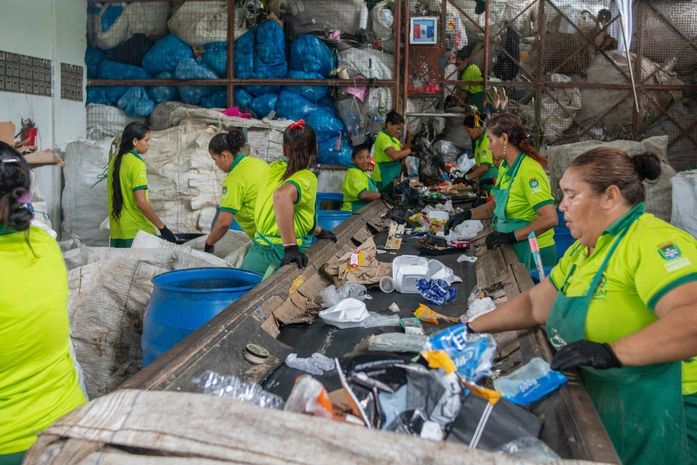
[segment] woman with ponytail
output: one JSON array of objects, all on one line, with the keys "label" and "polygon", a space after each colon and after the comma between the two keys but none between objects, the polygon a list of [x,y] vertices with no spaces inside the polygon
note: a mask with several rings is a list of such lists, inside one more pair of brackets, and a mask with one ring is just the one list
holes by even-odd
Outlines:
[{"label": "woman with ponytail", "polygon": [[205,252],[214,253],[214,245],[227,233],[234,218],[242,229],[252,239],[256,231],[254,215],[257,197],[260,187],[265,180],[268,165],[263,160],[246,155],[240,152],[246,142],[243,132],[238,128],[234,128],[226,133],[219,133],[212,138],[209,144],[209,154],[218,168],[228,174],[223,184],[221,199],[217,214],[211,231],[205,243]]},{"label": "woman with ponytail", "polygon": [[534,269],[535,265],[528,240],[529,233],[534,231],[537,237],[543,266],[553,266],[557,261],[553,227],[557,225],[558,219],[549,179],[543,167],[547,162],[534,147],[531,139],[521,120],[515,115],[508,113],[500,113],[493,117],[487,125],[487,136],[489,140],[489,147],[498,166],[497,180],[491,192],[494,201],[451,217],[446,226],[446,231],[467,219],[490,219],[494,230],[486,239],[487,248],[492,249],[504,244],[512,245],[519,260],[529,269]]},{"label": "woman with ponytail", "polygon": [[110,232],[110,247],[129,248],[139,230],[154,234],[159,230],[162,238],[171,242],[176,242],[175,236],[158,216],[149,204],[147,191],[148,185],[146,166],[142,158],[149,148],[150,142],[150,131],[147,125],[137,122],[132,122],[125,127],[122,135],[118,153],[109,163],[107,173],[107,208],[109,216]]},{"label": "woman with ponytail", "polygon": [[692,360],[697,354],[697,242],[694,237],[646,212],[644,181],[659,178],[661,167],[658,158],[650,154],[628,155],[617,148],[600,147],[585,153],[573,160],[559,182],[564,196],[560,207],[572,236],[576,239],[545,280],[489,313],[468,323],[475,332],[494,332],[532,328],[544,325],[547,338],[556,351],[551,363],[552,369],[565,370],[577,368],[622,463],[639,465],[697,463],[697,362]]},{"label": "woman with ponytail", "polygon": [[317,154],[317,143],[315,131],[301,119],[285,129],[283,137],[283,148],[286,159],[273,162],[269,166],[266,177],[259,191],[255,211],[256,231],[252,245],[245,258],[242,268],[266,275],[287,264],[296,263],[299,268],[304,268],[309,261],[303,252],[309,247],[311,236],[336,241],[334,234],[316,225],[315,216],[315,207],[317,188],[317,177],[309,168],[315,161]]},{"label": "woman with ponytail", "polygon": [[31,199],[29,167],[23,157],[8,144],[0,141],[0,266],[4,272],[0,284],[0,464],[20,464],[25,453],[37,439],[37,435],[55,421],[86,402],[70,350],[68,310],[68,274],[58,245],[42,228],[31,226],[32,214],[26,206]]}]

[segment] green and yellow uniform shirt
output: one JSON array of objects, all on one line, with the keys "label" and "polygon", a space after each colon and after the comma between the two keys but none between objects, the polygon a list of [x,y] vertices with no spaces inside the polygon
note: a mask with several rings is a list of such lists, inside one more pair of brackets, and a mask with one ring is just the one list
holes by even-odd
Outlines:
[{"label": "green and yellow uniform shirt", "polygon": [[297,194],[297,199],[294,206],[294,224],[296,237],[298,245],[307,245],[315,227],[315,206],[318,182],[316,175],[309,170],[305,169],[295,173],[287,179],[282,179],[288,165],[285,160],[277,160],[269,165],[266,178],[259,190],[255,211],[256,230],[255,241],[261,245],[283,245],[283,243],[274,213],[273,196],[277,188],[286,183],[292,184],[296,188]]},{"label": "green and yellow uniform shirt", "polygon": [[113,195],[112,174],[116,157],[111,159],[108,166],[107,189],[107,208],[109,216],[110,236],[112,240],[132,240],[140,229],[151,234],[156,234],[157,229],[143,214],[136,204],[134,192],[138,190],[145,190],[147,199],[148,180],[145,162],[137,152],[131,151],[122,156],[119,174],[120,185],[123,201],[123,206],[119,220],[114,219],[112,215],[113,207]]},{"label": "green and yellow uniform shirt", "polygon": [[[482,134],[478,139],[474,141],[474,158],[477,167],[484,166],[488,166],[488,170],[479,177],[479,181],[496,180],[498,173],[498,171],[494,163],[493,155],[489,147],[489,140],[487,136],[486,128],[484,128]],[[484,183],[485,185],[491,183]]]},{"label": "green and yellow uniform shirt", "polygon": [[[670,291],[683,284],[697,280],[697,240],[687,233],[645,212],[644,204],[640,203],[606,230],[598,240],[594,251],[591,255],[588,248],[575,241],[550,273],[550,279],[555,287],[569,297],[584,295],[616,236],[625,228],[629,228],[612,256],[593,296],[586,320],[586,334],[588,339],[597,342],[610,343],[637,332],[659,319],[654,312],[656,303]],[[697,362],[683,363],[683,394],[697,393]]]},{"label": "green and yellow uniform shirt", "polygon": [[[549,179],[542,166],[534,159],[526,155],[520,154],[513,165],[509,166],[506,160],[500,163],[496,184],[501,189],[509,188],[510,178],[509,172],[513,172],[517,164],[521,164],[519,168],[510,189],[507,203],[505,209],[506,218],[516,219],[531,223],[538,217],[536,210],[548,204],[554,204],[554,198],[552,197]],[[540,249],[554,245],[554,233],[551,229],[537,236]]]},{"label": "green and yellow uniform shirt", "polygon": [[343,202],[341,210],[349,212],[355,212],[370,202],[359,198],[365,192],[378,192],[378,188],[369,174],[359,168],[354,166],[349,168],[346,173],[343,183]]},{"label": "green and yellow uniform shirt", "polygon": [[41,228],[31,227],[29,233],[30,248],[26,241],[26,233],[0,229],[0,266],[3,270],[3,276],[0,280],[0,455],[22,452],[30,448],[41,431],[58,419],[87,401],[81,389],[69,347],[68,296],[69,292],[67,271],[57,243]]},{"label": "green and yellow uniform shirt", "polygon": [[386,152],[387,148],[392,148],[397,151],[401,151],[401,144],[398,138],[390,136],[383,128],[378,134],[373,146],[373,158],[375,162],[375,168],[373,178],[380,189],[391,184],[394,179],[398,178],[401,172],[401,161],[392,159]]},{"label": "green and yellow uniform shirt", "polygon": [[238,154],[232,164],[223,185],[219,210],[235,214],[235,219],[245,233],[252,239],[256,231],[254,214],[258,193],[261,186],[266,180],[267,163],[260,159]]},{"label": "green and yellow uniform shirt", "polygon": [[469,64],[462,72],[460,76],[460,81],[469,81],[481,83],[482,84],[461,84],[460,89],[468,93],[467,100],[468,104],[477,106],[480,113],[484,113],[485,109],[484,100],[484,92],[482,72],[478,65],[474,64]]}]

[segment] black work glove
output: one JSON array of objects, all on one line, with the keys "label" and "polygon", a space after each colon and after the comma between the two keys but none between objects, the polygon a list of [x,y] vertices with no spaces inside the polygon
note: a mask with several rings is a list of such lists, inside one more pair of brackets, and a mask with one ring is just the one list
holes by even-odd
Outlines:
[{"label": "black work glove", "polygon": [[395,205],[397,202],[395,198],[391,194],[385,193],[381,193],[381,195],[380,199],[386,202],[391,205]]},{"label": "black work glove", "polygon": [[329,230],[323,229],[316,236],[318,240],[325,239],[327,239],[332,241],[337,243],[337,239],[333,232]]},{"label": "black work glove", "polygon": [[214,245],[210,245],[207,243],[205,243],[204,248],[204,252],[208,253],[213,254],[215,249]]},{"label": "black work glove", "polygon": [[569,344],[560,349],[554,356],[550,367],[555,370],[566,370],[584,365],[599,369],[605,369],[618,367],[622,367],[622,364],[609,344],[605,343],[599,343],[586,340],[581,340]]},{"label": "black work glove", "polygon": [[515,232],[501,233],[503,232],[493,232],[486,237],[485,242],[486,246],[488,250],[492,250],[502,245],[507,244],[513,244],[517,242]]},{"label": "black work glove", "polygon": [[281,266],[283,266],[292,263],[296,263],[299,269],[306,267],[308,263],[308,259],[306,255],[301,251],[297,245],[291,246],[284,246],[284,255],[281,261]]},{"label": "black work glove", "polygon": [[166,225],[162,227],[164,228],[159,229],[161,238],[169,242],[176,243],[176,238],[175,236],[169,228]]},{"label": "black work glove", "polygon": [[472,214],[471,210],[466,210],[450,217],[445,226],[445,233],[448,234],[450,230],[460,224],[466,220],[470,220],[472,218]]}]

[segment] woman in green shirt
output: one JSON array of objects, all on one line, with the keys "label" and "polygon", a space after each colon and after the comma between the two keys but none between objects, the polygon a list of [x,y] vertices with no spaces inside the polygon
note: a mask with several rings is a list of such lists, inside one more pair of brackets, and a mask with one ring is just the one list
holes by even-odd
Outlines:
[{"label": "woman in green shirt", "polygon": [[687,233],[645,212],[643,179],[657,179],[660,174],[660,163],[656,156],[646,154],[629,157],[622,151],[611,148],[598,148],[581,155],[572,162],[559,182],[564,196],[560,207],[575,242],[551,271],[549,278],[468,324],[476,332],[496,332],[544,326],[547,337],[556,351],[551,368],[559,370],[580,369],[581,378],[623,463],[638,465],[695,463],[697,452],[695,433],[697,429],[697,367],[694,362],[684,362],[697,354],[697,241]]},{"label": "woman in green shirt", "polygon": [[362,145],[354,146],[352,154],[353,166],[347,170],[343,183],[343,203],[341,209],[342,211],[355,212],[359,210],[370,202],[381,198],[381,194],[378,190],[374,181],[370,175],[371,165],[370,149],[368,145]]},{"label": "woman in green shirt", "polygon": [[148,185],[146,165],[141,156],[148,151],[150,144],[150,130],[147,125],[137,122],[132,122],[125,127],[122,135],[118,153],[109,163],[107,173],[107,206],[109,217],[111,247],[130,247],[138,231],[141,230],[153,234],[159,229],[162,238],[171,242],[176,242],[175,236],[166,226],[152,208],[148,200]]},{"label": "woman in green shirt", "polygon": [[494,231],[486,239],[487,248],[492,249],[504,244],[512,245],[519,260],[531,270],[535,267],[528,240],[528,234],[534,231],[537,236],[543,266],[553,266],[557,261],[553,227],[557,225],[558,218],[551,190],[549,179],[543,168],[546,161],[535,149],[525,127],[517,116],[507,113],[499,113],[490,120],[487,127],[487,135],[495,163],[499,164],[496,184],[491,191],[494,201],[453,216],[446,225],[446,231],[467,219],[490,220]]},{"label": "woman in green shirt", "polygon": [[394,186],[394,181],[400,176],[402,169],[402,165],[401,160],[405,158],[411,154],[411,148],[402,149],[399,136],[403,129],[405,122],[403,117],[398,113],[394,111],[390,111],[386,116],[385,126],[378,134],[373,146],[373,156],[375,163],[375,168],[373,177],[380,192],[392,194]]},{"label": "woman in green shirt", "polygon": [[484,191],[490,192],[496,182],[498,171],[495,165],[492,153],[489,147],[489,141],[487,135],[487,131],[480,118],[479,114],[467,114],[464,119],[463,125],[465,130],[472,141],[474,158],[476,165],[465,175],[465,179],[469,181],[478,181]]},{"label": "woman in green shirt", "polygon": [[30,169],[22,156],[8,144],[0,141],[0,267],[3,271],[0,287],[0,465],[19,465],[25,453],[35,442],[39,434],[54,422],[88,401],[80,387],[70,346],[68,311],[68,275],[59,246],[42,228],[31,226],[32,214],[26,205],[31,201],[30,182]]}]

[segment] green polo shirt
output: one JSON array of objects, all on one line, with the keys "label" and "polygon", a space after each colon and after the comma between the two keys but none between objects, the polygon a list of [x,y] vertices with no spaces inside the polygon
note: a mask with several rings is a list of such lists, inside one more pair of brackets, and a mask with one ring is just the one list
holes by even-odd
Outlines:
[{"label": "green polo shirt", "polygon": [[119,172],[119,178],[123,201],[123,206],[119,220],[114,219],[112,215],[113,193],[112,173],[117,156],[111,159],[108,166],[107,189],[107,210],[109,215],[110,233],[111,240],[132,240],[140,229],[151,234],[156,234],[157,229],[143,214],[136,204],[134,192],[138,190],[145,190],[148,199],[148,184],[146,164],[137,152],[133,151],[123,154]]},{"label": "green polo shirt", "polygon": [[370,202],[359,198],[365,192],[378,192],[378,188],[369,173],[362,170],[355,166],[347,169],[343,184],[343,202],[341,210],[349,212],[355,212]]},{"label": "green polo shirt", "polygon": [[[656,303],[670,291],[683,284],[697,280],[697,240],[687,233],[645,212],[644,204],[640,203],[612,225],[601,235],[591,255],[588,248],[575,241],[550,273],[550,280],[558,290],[562,290],[566,296],[580,296],[585,294],[617,234],[627,228],[626,233],[612,256],[593,296],[586,322],[586,332],[588,340],[610,343],[637,332],[659,319],[654,312]],[[697,392],[697,363],[683,363],[683,393],[688,394]]]},{"label": "green polo shirt", "polygon": [[278,159],[269,165],[266,178],[259,190],[255,210],[255,218],[257,230],[255,237],[256,242],[265,246],[269,245],[267,241],[275,245],[283,245],[279,228],[276,221],[273,202],[273,195],[277,188],[284,184],[290,184],[294,186],[297,192],[297,199],[294,205],[294,224],[296,237],[298,245],[305,245],[303,238],[308,240],[315,228],[315,205],[317,190],[317,176],[309,170],[305,169],[295,173],[287,179],[282,179],[287,167],[287,161]]},{"label": "green polo shirt", "polygon": [[481,70],[478,65],[472,63],[467,66],[462,72],[460,76],[460,81],[469,81],[478,82],[482,83],[482,84],[461,84],[460,88],[465,91],[471,93],[482,93],[484,89],[483,84],[483,78]]},{"label": "green polo shirt", "polygon": [[[505,209],[505,213],[508,218],[523,220],[531,224],[538,216],[536,210],[548,204],[555,204],[551,191],[549,179],[541,164],[527,155],[520,154],[513,165],[509,166],[506,159],[499,165],[496,186],[502,189],[510,187],[509,197]],[[554,233],[551,229],[537,236],[539,247],[542,248],[554,245]],[[514,171],[515,167],[521,164],[511,186],[509,173]]]},{"label": "green polo shirt", "polygon": [[0,267],[4,270],[0,285],[0,455],[28,450],[36,440],[39,433],[55,421],[86,402],[70,352],[68,309],[68,274],[58,245],[45,231],[37,227],[30,227],[29,233],[0,229]]},{"label": "green polo shirt", "polygon": [[238,154],[232,164],[223,185],[219,210],[234,214],[236,220],[242,229],[251,239],[256,231],[254,214],[258,193],[261,185],[265,182],[268,165],[261,159]]},{"label": "green polo shirt", "polygon": [[488,170],[479,177],[480,181],[488,180],[497,178],[498,172],[493,159],[493,155],[489,147],[489,140],[487,136],[486,128],[484,128],[482,134],[478,139],[474,141],[474,159],[477,167],[483,166],[487,166]]},{"label": "green polo shirt", "polygon": [[401,151],[401,144],[398,138],[390,136],[383,128],[378,134],[373,146],[373,158],[375,162],[375,168],[373,178],[381,190],[385,186],[389,185],[401,174],[401,161],[392,159],[386,152],[387,148],[392,148],[397,151]]}]

